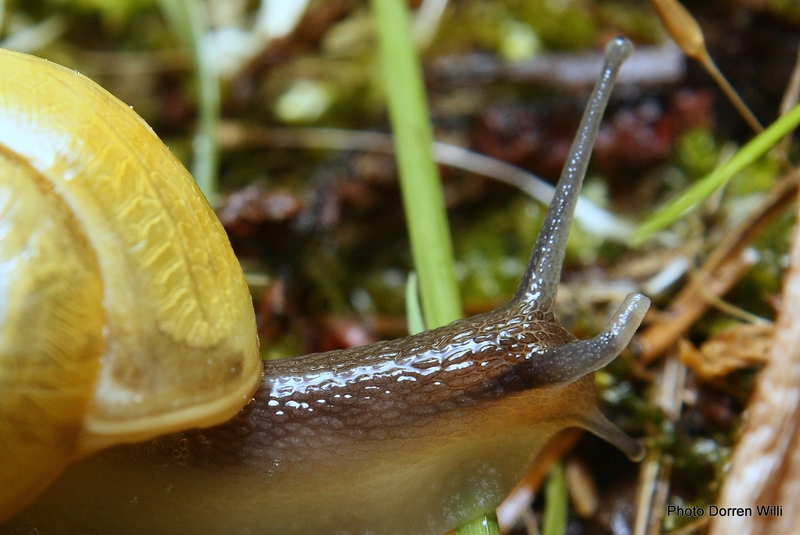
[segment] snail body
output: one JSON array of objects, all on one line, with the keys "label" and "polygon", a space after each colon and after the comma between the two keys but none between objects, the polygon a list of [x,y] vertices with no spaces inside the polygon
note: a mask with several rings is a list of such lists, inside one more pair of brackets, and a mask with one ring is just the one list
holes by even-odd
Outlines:
[{"label": "snail body", "polygon": [[[581,426],[617,445],[632,458],[641,458],[643,449],[601,415],[596,405],[592,372],[607,364],[626,346],[649,306],[649,299],[636,293],[628,296],[602,334],[590,340],[577,340],[558,323],[553,307],[569,227],[591,148],[616,70],[630,51],[630,43],[618,39],[609,46],[607,64],[596,88],[525,275],[513,300],[502,308],[411,337],[355,348],[266,363],[262,379],[252,399],[228,422],[194,423],[160,432],[159,437],[105,449],[72,466],[30,506],[0,528],[0,534],[33,527],[41,533],[441,533],[495,508],[526,470],[543,444],[562,427]],[[160,285],[172,281],[162,275]],[[131,443],[145,436],[120,441]]]}]

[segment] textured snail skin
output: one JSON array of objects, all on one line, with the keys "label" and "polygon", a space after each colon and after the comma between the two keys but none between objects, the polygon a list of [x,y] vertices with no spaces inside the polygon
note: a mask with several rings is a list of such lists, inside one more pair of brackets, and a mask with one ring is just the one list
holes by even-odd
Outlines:
[{"label": "textured snail skin", "polygon": [[252,401],[230,421],[212,428],[184,430],[137,444],[112,447],[73,466],[26,510],[0,528],[0,534],[35,528],[41,533],[312,533],[439,534],[495,508],[517,482],[545,442],[562,427],[581,426],[617,445],[634,460],[643,457],[643,448],[608,421],[597,409],[592,372],[606,365],[627,345],[650,304],[643,295],[629,295],[601,334],[587,341],[576,340],[556,320],[553,305],[570,223],[591,148],[616,70],[630,51],[630,42],[616,39],[608,48],[608,61],[583,122],[527,270],[514,299],[503,308],[418,335],[357,348],[266,363],[263,379]]}]

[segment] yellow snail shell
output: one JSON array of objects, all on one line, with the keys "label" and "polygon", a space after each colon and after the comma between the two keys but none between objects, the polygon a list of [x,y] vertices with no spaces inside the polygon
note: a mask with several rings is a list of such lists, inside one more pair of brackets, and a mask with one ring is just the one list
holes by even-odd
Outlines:
[{"label": "yellow snail shell", "polygon": [[246,404],[258,384],[262,371],[250,294],[222,227],[185,169],[150,129],[127,106],[78,73],[34,57],[0,50],[3,77],[0,86],[0,365],[0,522],[48,485],[67,464],[109,445],[143,440],[188,427],[213,425],[228,420]]}]

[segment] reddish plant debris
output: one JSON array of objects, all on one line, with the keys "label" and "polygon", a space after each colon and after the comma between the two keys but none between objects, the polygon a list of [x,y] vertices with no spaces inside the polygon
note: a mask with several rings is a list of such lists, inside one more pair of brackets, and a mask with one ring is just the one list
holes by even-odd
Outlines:
[{"label": "reddish plant debris", "polygon": [[[713,125],[713,100],[710,91],[685,89],[675,92],[665,107],[653,99],[647,99],[637,104],[619,108],[603,123],[597,140],[593,161],[598,168],[607,172],[618,172],[624,170],[641,170],[665,160],[671,155],[675,141],[680,134],[692,129]],[[506,108],[495,106],[482,113],[472,137],[475,150],[522,167],[544,176],[557,176],[566,158],[579,118],[574,112],[567,118],[545,113],[529,108]]]}]

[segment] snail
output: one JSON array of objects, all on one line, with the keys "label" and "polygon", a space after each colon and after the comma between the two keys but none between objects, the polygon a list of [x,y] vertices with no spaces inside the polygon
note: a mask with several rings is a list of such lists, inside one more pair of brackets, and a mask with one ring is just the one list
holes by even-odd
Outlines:
[{"label": "snail", "polygon": [[[186,172],[141,119],[121,103],[80,75],[39,59],[8,52],[0,54],[4,77],[0,90],[0,153],[7,169],[0,180],[0,264],[3,268],[2,329],[0,432],[4,452],[0,460],[0,534],[37,528],[38,533],[428,533],[438,535],[497,507],[551,436],[564,427],[580,426],[611,442],[636,461],[645,449],[606,419],[597,408],[593,372],[614,359],[630,340],[650,305],[648,297],[629,294],[601,334],[589,340],[576,340],[555,318],[554,303],[572,215],[602,114],[619,67],[632,50],[629,40],[617,39],[608,44],[606,64],[593,93],[527,269],[513,300],[499,309],[409,337],[354,348],[265,363],[261,373],[251,301],[240,269],[218,222]],[[45,320],[53,317],[55,332],[42,334],[43,342],[24,346],[26,359],[42,360],[33,349],[54,352],[60,361],[68,345],[91,355],[83,358],[85,388],[71,387],[65,371],[50,381],[18,364],[22,341]],[[11,410],[29,412],[34,404],[40,412],[81,410],[75,420],[53,417],[61,428],[48,432],[45,416],[24,424]],[[12,382],[25,375],[48,397],[40,401]],[[47,231],[69,232],[75,245],[65,245]],[[60,401],[58,388],[73,389],[78,400]],[[22,215],[22,203],[31,199],[33,214]],[[65,298],[65,306],[48,303],[51,298]],[[177,364],[155,362],[178,355]],[[69,255],[60,261],[47,258],[56,253]],[[24,282],[10,284],[9,272]],[[81,326],[88,334],[72,335]]]}]

